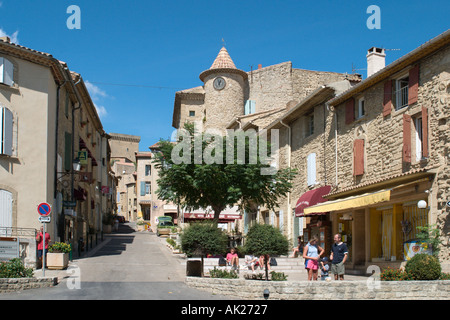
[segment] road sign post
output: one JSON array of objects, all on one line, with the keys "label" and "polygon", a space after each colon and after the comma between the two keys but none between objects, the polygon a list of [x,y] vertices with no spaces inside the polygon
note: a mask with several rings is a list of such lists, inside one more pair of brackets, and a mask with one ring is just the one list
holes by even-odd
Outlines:
[{"label": "road sign post", "polygon": [[43,225],[43,239],[42,260],[42,265],[43,277],[45,277],[45,272],[46,254],[45,250],[46,244],[46,236],[45,238],[46,232],[46,224],[50,222],[51,220],[50,214],[51,212],[51,205],[47,203],[43,202],[45,203],[40,203],[37,208],[37,209],[39,216],[39,221],[44,224]]}]

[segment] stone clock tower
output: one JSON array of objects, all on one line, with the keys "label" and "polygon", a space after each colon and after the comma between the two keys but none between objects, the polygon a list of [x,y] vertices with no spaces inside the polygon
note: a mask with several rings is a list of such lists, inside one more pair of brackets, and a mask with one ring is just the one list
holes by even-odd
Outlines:
[{"label": "stone clock tower", "polygon": [[241,70],[237,69],[225,47],[223,47],[220,51],[211,68],[201,73],[199,77],[204,83],[205,98],[204,102],[205,108],[205,117],[204,128],[216,128],[223,131],[227,125],[236,117],[244,114],[244,94],[245,82],[248,77],[247,73]]}]

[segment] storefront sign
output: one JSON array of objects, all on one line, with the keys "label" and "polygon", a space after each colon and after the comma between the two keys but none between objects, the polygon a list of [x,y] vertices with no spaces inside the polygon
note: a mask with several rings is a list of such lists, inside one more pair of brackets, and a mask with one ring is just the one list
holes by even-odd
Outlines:
[{"label": "storefront sign", "polygon": [[409,260],[417,254],[421,253],[422,254],[427,254],[431,255],[432,254],[432,250],[431,245],[425,242],[424,242],[412,240],[404,243],[404,250],[405,260]]},{"label": "storefront sign", "polygon": [[88,163],[87,158],[88,160],[88,152],[86,151],[79,151],[78,154],[78,158],[80,162],[81,165],[87,165]]}]

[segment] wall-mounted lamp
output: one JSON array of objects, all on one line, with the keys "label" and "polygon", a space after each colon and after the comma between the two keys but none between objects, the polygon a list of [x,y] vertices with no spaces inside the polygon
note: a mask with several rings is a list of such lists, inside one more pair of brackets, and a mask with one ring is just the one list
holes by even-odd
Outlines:
[{"label": "wall-mounted lamp", "polygon": [[417,207],[420,209],[426,209],[427,207],[427,202],[424,200],[420,200],[419,202],[418,200]]}]

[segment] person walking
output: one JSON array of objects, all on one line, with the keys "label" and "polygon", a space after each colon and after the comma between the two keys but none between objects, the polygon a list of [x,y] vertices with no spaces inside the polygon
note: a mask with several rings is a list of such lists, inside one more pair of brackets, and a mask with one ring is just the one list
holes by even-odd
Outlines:
[{"label": "person walking", "polygon": [[308,271],[308,280],[317,280],[318,276],[318,273],[320,256],[324,253],[324,249],[317,245],[318,241],[318,236],[313,236],[309,243],[304,247],[303,252],[303,258],[308,261],[306,267]]},{"label": "person walking", "polygon": [[345,243],[341,241],[342,238],[340,234],[336,234],[334,237],[334,244],[332,245],[330,259],[332,261],[331,272],[334,274],[335,280],[344,280],[345,269],[344,265],[347,259],[348,255],[348,249]]},{"label": "person walking", "polygon": [[[40,227],[40,232],[36,235],[38,258],[39,259],[41,266],[42,264],[42,260],[43,254],[47,254],[48,250],[49,242],[51,241],[50,236],[48,232],[45,232],[45,249],[44,251],[43,244],[44,237],[43,232],[43,226]],[[44,268],[44,266],[41,267]]]}]

